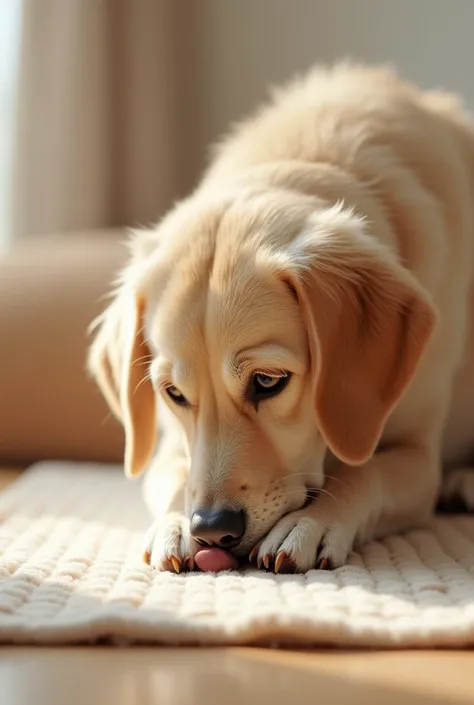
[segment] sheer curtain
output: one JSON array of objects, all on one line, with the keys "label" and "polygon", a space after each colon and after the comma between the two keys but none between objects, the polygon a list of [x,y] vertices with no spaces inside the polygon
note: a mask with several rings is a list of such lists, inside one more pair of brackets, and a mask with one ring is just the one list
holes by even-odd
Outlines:
[{"label": "sheer curtain", "polygon": [[128,225],[144,225],[155,221],[175,197],[189,189],[196,172],[193,125],[197,47],[193,4],[176,0],[10,0],[0,10],[0,47],[9,57],[0,79],[9,109],[0,111],[4,124],[0,124],[1,154],[0,211],[3,245],[46,233]]},{"label": "sheer curtain", "polygon": [[6,250],[12,227],[10,203],[12,184],[13,147],[15,136],[16,95],[18,68],[18,61],[20,48],[21,0],[10,0],[1,8],[0,35],[0,253]]}]

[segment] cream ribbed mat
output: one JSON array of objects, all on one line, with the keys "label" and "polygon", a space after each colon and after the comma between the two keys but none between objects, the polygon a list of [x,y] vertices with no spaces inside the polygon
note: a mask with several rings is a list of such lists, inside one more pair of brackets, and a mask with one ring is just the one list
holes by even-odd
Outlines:
[{"label": "cream ribbed mat", "polygon": [[0,496],[0,641],[22,643],[69,643],[110,639],[121,642],[228,644],[248,643],[388,647],[474,645],[474,517],[438,518],[429,529],[367,545],[360,554],[352,556],[348,565],[333,572],[311,571],[305,575],[275,575],[253,570],[241,573],[175,575],[155,572],[141,562],[142,535],[150,520],[141,500],[139,484],[127,482],[117,468],[67,463],[40,463],[31,469]]}]

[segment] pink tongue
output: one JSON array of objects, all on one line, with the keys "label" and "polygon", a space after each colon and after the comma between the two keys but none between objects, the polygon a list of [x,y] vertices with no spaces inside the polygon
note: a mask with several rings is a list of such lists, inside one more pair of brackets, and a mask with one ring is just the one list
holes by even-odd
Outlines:
[{"label": "pink tongue", "polygon": [[237,559],[231,554],[219,548],[204,548],[197,552],[194,559],[196,564],[201,571],[208,572],[218,572],[226,570],[233,570],[237,569],[239,564]]}]

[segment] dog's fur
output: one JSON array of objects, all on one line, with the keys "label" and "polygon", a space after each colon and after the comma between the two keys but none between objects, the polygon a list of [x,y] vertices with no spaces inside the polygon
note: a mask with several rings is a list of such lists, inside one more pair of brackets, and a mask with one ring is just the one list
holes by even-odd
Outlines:
[{"label": "dog's fur", "polygon": [[[474,445],[474,301],[472,297],[474,221],[474,129],[469,117],[450,95],[416,90],[389,70],[342,65],[316,70],[276,94],[270,104],[238,127],[217,148],[211,165],[196,191],[173,210],[156,229],[134,235],[130,259],[112,303],[100,319],[90,355],[90,368],[126,431],[126,474],[135,476],[151,465],[145,482],[146,498],[157,518],[147,538],[148,556],[156,568],[192,567],[197,547],[189,532],[189,517],[195,508],[222,506],[246,510],[246,532],[235,554],[252,558],[273,568],[303,571],[315,566],[342,565],[355,543],[417,525],[429,519],[440,491],[443,465],[456,466],[447,491],[472,493],[471,477],[463,471]],[[244,391],[255,371],[277,376],[286,370],[293,376],[283,393],[256,406],[247,402]],[[187,409],[174,404],[165,390],[172,383],[189,401]],[[156,458],[152,460],[159,426],[161,438]]]}]

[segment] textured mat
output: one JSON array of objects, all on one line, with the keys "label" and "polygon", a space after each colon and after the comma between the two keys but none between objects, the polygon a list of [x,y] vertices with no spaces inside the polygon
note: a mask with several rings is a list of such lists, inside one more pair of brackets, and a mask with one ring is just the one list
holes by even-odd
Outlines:
[{"label": "textured mat", "polygon": [[311,571],[302,576],[274,575],[258,571],[180,575],[157,573],[141,562],[142,535],[150,520],[140,497],[140,484],[127,482],[117,469],[67,463],[45,463],[35,466],[0,496],[0,641],[22,643],[71,643],[107,639],[119,642],[230,644],[252,643],[380,647],[451,646],[474,645],[474,517],[439,518],[430,529],[369,544],[344,567],[333,572]]}]

